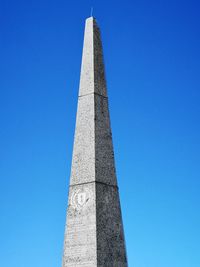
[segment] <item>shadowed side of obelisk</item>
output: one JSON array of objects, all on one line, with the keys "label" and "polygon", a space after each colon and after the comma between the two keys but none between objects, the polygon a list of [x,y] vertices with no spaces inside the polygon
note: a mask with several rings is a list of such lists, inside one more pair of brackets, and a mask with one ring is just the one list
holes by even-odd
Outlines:
[{"label": "shadowed side of obelisk", "polygon": [[114,159],[114,155],[112,137],[109,113],[108,100],[106,87],[105,74],[103,59],[103,53],[101,41],[100,31],[95,21],[94,22],[94,81],[96,92],[94,97],[95,101],[95,169],[96,191],[96,214],[97,248],[97,267],[127,267],[127,262],[125,244],[119,196],[116,176]]}]

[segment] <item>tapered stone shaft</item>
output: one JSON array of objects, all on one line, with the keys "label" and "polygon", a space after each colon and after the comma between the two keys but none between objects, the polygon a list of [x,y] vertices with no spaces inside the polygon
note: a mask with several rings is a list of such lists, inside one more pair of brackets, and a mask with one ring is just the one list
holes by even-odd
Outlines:
[{"label": "tapered stone shaft", "polygon": [[68,200],[67,219],[64,244],[63,267],[127,267],[127,262],[121,212],[117,182],[115,170],[114,157],[109,114],[107,93],[104,69],[102,47],[99,28],[94,18],[91,17],[86,20],[82,61],[76,124],[72,163],[70,183]]}]

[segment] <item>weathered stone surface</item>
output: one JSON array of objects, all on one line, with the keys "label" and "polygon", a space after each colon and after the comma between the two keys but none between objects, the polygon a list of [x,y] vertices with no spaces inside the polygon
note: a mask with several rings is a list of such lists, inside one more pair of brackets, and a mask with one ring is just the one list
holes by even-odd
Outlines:
[{"label": "weathered stone surface", "polygon": [[83,183],[90,182],[95,180],[95,123],[94,116],[95,118],[94,109],[94,94],[91,94],[79,97],[78,103],[78,107],[75,134],[74,145],[72,163],[70,185]]},{"label": "weathered stone surface", "polygon": [[90,183],[88,184],[78,185],[70,187],[68,204],[67,217],[67,224],[65,236],[66,236],[64,246],[63,266],[89,266],[96,266],[97,259],[96,252],[97,247],[96,232],[96,202],[95,183]]},{"label": "weathered stone surface", "polygon": [[63,267],[127,267],[127,261],[119,196],[115,170],[114,157],[107,95],[101,41],[99,29],[93,17],[86,20],[80,84],[74,144],[67,213],[67,220],[64,245]]},{"label": "weathered stone surface", "polygon": [[96,208],[97,238],[97,258],[98,266],[119,267],[123,267],[127,266],[126,254],[125,249],[123,228],[121,216],[121,212],[119,199],[118,188],[113,186],[109,186],[101,183],[96,183]]},{"label": "weathered stone surface", "polygon": [[114,156],[112,138],[108,106],[108,97],[103,97],[97,94],[94,94],[95,114],[95,181],[101,182],[112,185],[117,185],[117,183],[115,171]]}]

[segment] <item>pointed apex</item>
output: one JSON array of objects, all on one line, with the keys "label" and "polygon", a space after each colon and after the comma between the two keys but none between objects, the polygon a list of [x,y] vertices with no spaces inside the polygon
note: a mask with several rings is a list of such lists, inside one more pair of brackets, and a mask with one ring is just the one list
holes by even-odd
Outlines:
[{"label": "pointed apex", "polygon": [[104,71],[103,54],[101,39],[100,31],[95,19],[92,15],[91,17],[87,18],[85,24],[84,42],[82,59],[81,74],[79,93],[79,97],[86,94],[96,93],[106,97],[107,95],[106,88],[106,84]]},{"label": "pointed apex", "polygon": [[[92,22],[96,24],[97,24],[96,19],[94,16],[91,16],[85,19],[87,20],[84,22],[88,23],[86,22],[91,23],[89,22],[93,23]],[[86,28],[86,25],[85,26]]]},{"label": "pointed apex", "polygon": [[89,16],[91,17],[86,18],[86,22],[89,21],[93,21],[95,18],[93,16]]}]

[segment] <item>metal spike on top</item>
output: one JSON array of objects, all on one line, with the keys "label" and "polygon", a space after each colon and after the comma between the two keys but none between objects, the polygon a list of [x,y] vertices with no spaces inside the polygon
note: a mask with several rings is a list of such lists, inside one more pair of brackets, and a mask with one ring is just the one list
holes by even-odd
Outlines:
[{"label": "metal spike on top", "polygon": [[93,7],[91,7],[91,11],[90,16],[93,17]]}]

